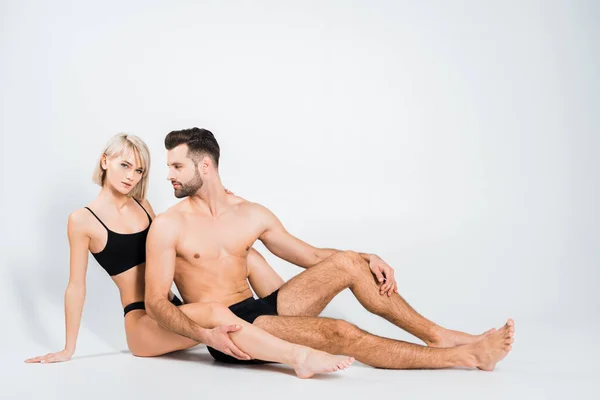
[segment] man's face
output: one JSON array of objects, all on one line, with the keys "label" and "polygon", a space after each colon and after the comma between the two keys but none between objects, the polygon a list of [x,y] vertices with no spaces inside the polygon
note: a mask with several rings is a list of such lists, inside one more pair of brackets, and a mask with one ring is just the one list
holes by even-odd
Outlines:
[{"label": "man's face", "polygon": [[132,152],[125,152],[124,154],[110,158],[103,157],[102,166],[106,171],[105,184],[112,186],[114,188],[119,192],[125,195],[129,193],[139,182],[142,178],[144,169],[141,165],[141,160]]},{"label": "man's face", "polygon": [[172,183],[174,190],[174,195],[178,198],[183,198],[194,194],[204,185],[199,171],[193,160],[187,157],[188,147],[185,143],[167,151],[167,164],[169,171],[167,179]]}]

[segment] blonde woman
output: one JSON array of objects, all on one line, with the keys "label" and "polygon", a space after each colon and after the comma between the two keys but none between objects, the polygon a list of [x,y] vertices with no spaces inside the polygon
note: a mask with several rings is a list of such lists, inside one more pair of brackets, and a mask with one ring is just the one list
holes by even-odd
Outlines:
[{"label": "blonde woman", "polygon": [[[132,354],[138,356],[156,356],[192,347],[200,343],[166,330],[146,314],[144,301],[145,244],[150,225],[155,215],[146,197],[150,164],[150,154],[146,145],[137,135],[117,134],[110,139],[100,157],[93,175],[93,181],[102,187],[98,196],[85,207],[74,211],[68,218],[68,235],[70,247],[70,276],[65,295],[66,342],[64,350],[25,360],[28,363],[48,363],[66,361],[74,355],[86,291],[86,275],[89,251],[107,272],[118,287],[124,311],[124,321],[127,344]],[[179,307],[191,320],[211,322],[202,333],[204,343],[224,353],[250,362],[254,359],[277,362],[292,366],[300,378],[308,378],[316,374],[345,369],[355,360],[351,357],[337,356],[281,340],[235,316],[227,307],[218,303],[199,303],[183,305],[177,297],[170,293],[171,302]]]}]

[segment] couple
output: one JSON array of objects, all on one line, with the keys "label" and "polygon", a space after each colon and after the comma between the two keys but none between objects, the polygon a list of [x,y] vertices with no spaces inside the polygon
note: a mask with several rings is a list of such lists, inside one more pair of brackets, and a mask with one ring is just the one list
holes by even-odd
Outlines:
[{"label": "couple", "polygon": [[[275,215],[263,207],[225,192],[218,173],[219,147],[212,133],[202,128],[170,132],[164,140],[168,155],[169,177],[177,198],[186,198],[156,218],[145,196],[150,164],[149,148],[134,135],[117,135],[109,142],[98,163],[93,181],[103,186],[99,196],[85,208],[75,211],[69,216],[68,233],[71,250],[70,280],[65,294],[66,344],[62,351],[26,360],[30,362],[52,362],[69,360],[73,354],[85,295],[85,277],[88,250],[111,276],[119,288],[124,311],[127,342],[132,354],[139,356],[155,356],[205,343],[214,359],[225,362],[250,363],[269,361],[289,364],[301,378],[347,368],[356,359],[371,366],[392,369],[468,367],[490,370],[513,348],[514,323],[510,319],[502,328],[475,335],[446,329],[426,319],[409,306],[398,293],[392,268],[375,255],[313,247],[289,234]],[[424,346],[372,335],[347,322],[318,316],[335,295],[348,287],[363,306],[424,341]],[[276,255],[307,270],[285,283],[251,246],[258,238]],[[174,280],[183,298],[185,305],[169,291]],[[254,299],[249,283],[260,298]]]}]

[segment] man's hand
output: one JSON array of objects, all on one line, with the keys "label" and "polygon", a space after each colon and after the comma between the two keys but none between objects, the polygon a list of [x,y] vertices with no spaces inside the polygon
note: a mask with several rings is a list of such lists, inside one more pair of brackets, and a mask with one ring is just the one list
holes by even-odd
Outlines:
[{"label": "man's hand", "polygon": [[388,297],[394,293],[398,293],[397,284],[395,280],[394,274],[394,270],[382,259],[375,255],[370,255],[370,260],[369,264],[372,272],[375,276],[381,285],[380,290],[380,295],[383,295],[387,293]]},{"label": "man's hand", "polygon": [[250,356],[240,350],[234,343],[229,336],[229,333],[239,331],[242,327],[238,325],[228,325],[226,326],[219,326],[215,328],[206,330],[204,341],[207,345],[223,353],[240,360],[251,360]]},{"label": "man's hand", "polygon": [[55,353],[49,353],[44,356],[35,357],[25,360],[26,363],[51,363],[62,362],[70,360],[73,354],[73,352],[67,350],[63,350]]}]

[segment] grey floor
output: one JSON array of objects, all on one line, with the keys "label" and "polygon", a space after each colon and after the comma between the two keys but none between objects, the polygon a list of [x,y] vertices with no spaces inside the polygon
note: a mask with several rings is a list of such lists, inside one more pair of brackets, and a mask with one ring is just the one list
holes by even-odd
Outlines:
[{"label": "grey floor", "polygon": [[28,365],[23,363],[23,358],[48,351],[35,341],[21,338],[16,346],[3,351],[1,399],[19,398],[59,399],[70,398],[93,399],[185,399],[232,398],[246,396],[269,399],[374,398],[434,398],[487,399],[504,398],[549,399],[600,399],[597,380],[600,376],[598,361],[600,353],[596,340],[599,324],[586,322],[565,324],[557,321],[534,325],[521,322],[518,327],[514,350],[492,373],[472,370],[404,371],[379,370],[358,363],[348,370],[307,380],[297,379],[290,368],[281,365],[259,366],[233,366],[215,363],[202,345],[191,350],[151,359],[134,358],[125,350],[113,350],[81,351],[71,362],[49,365]]}]

